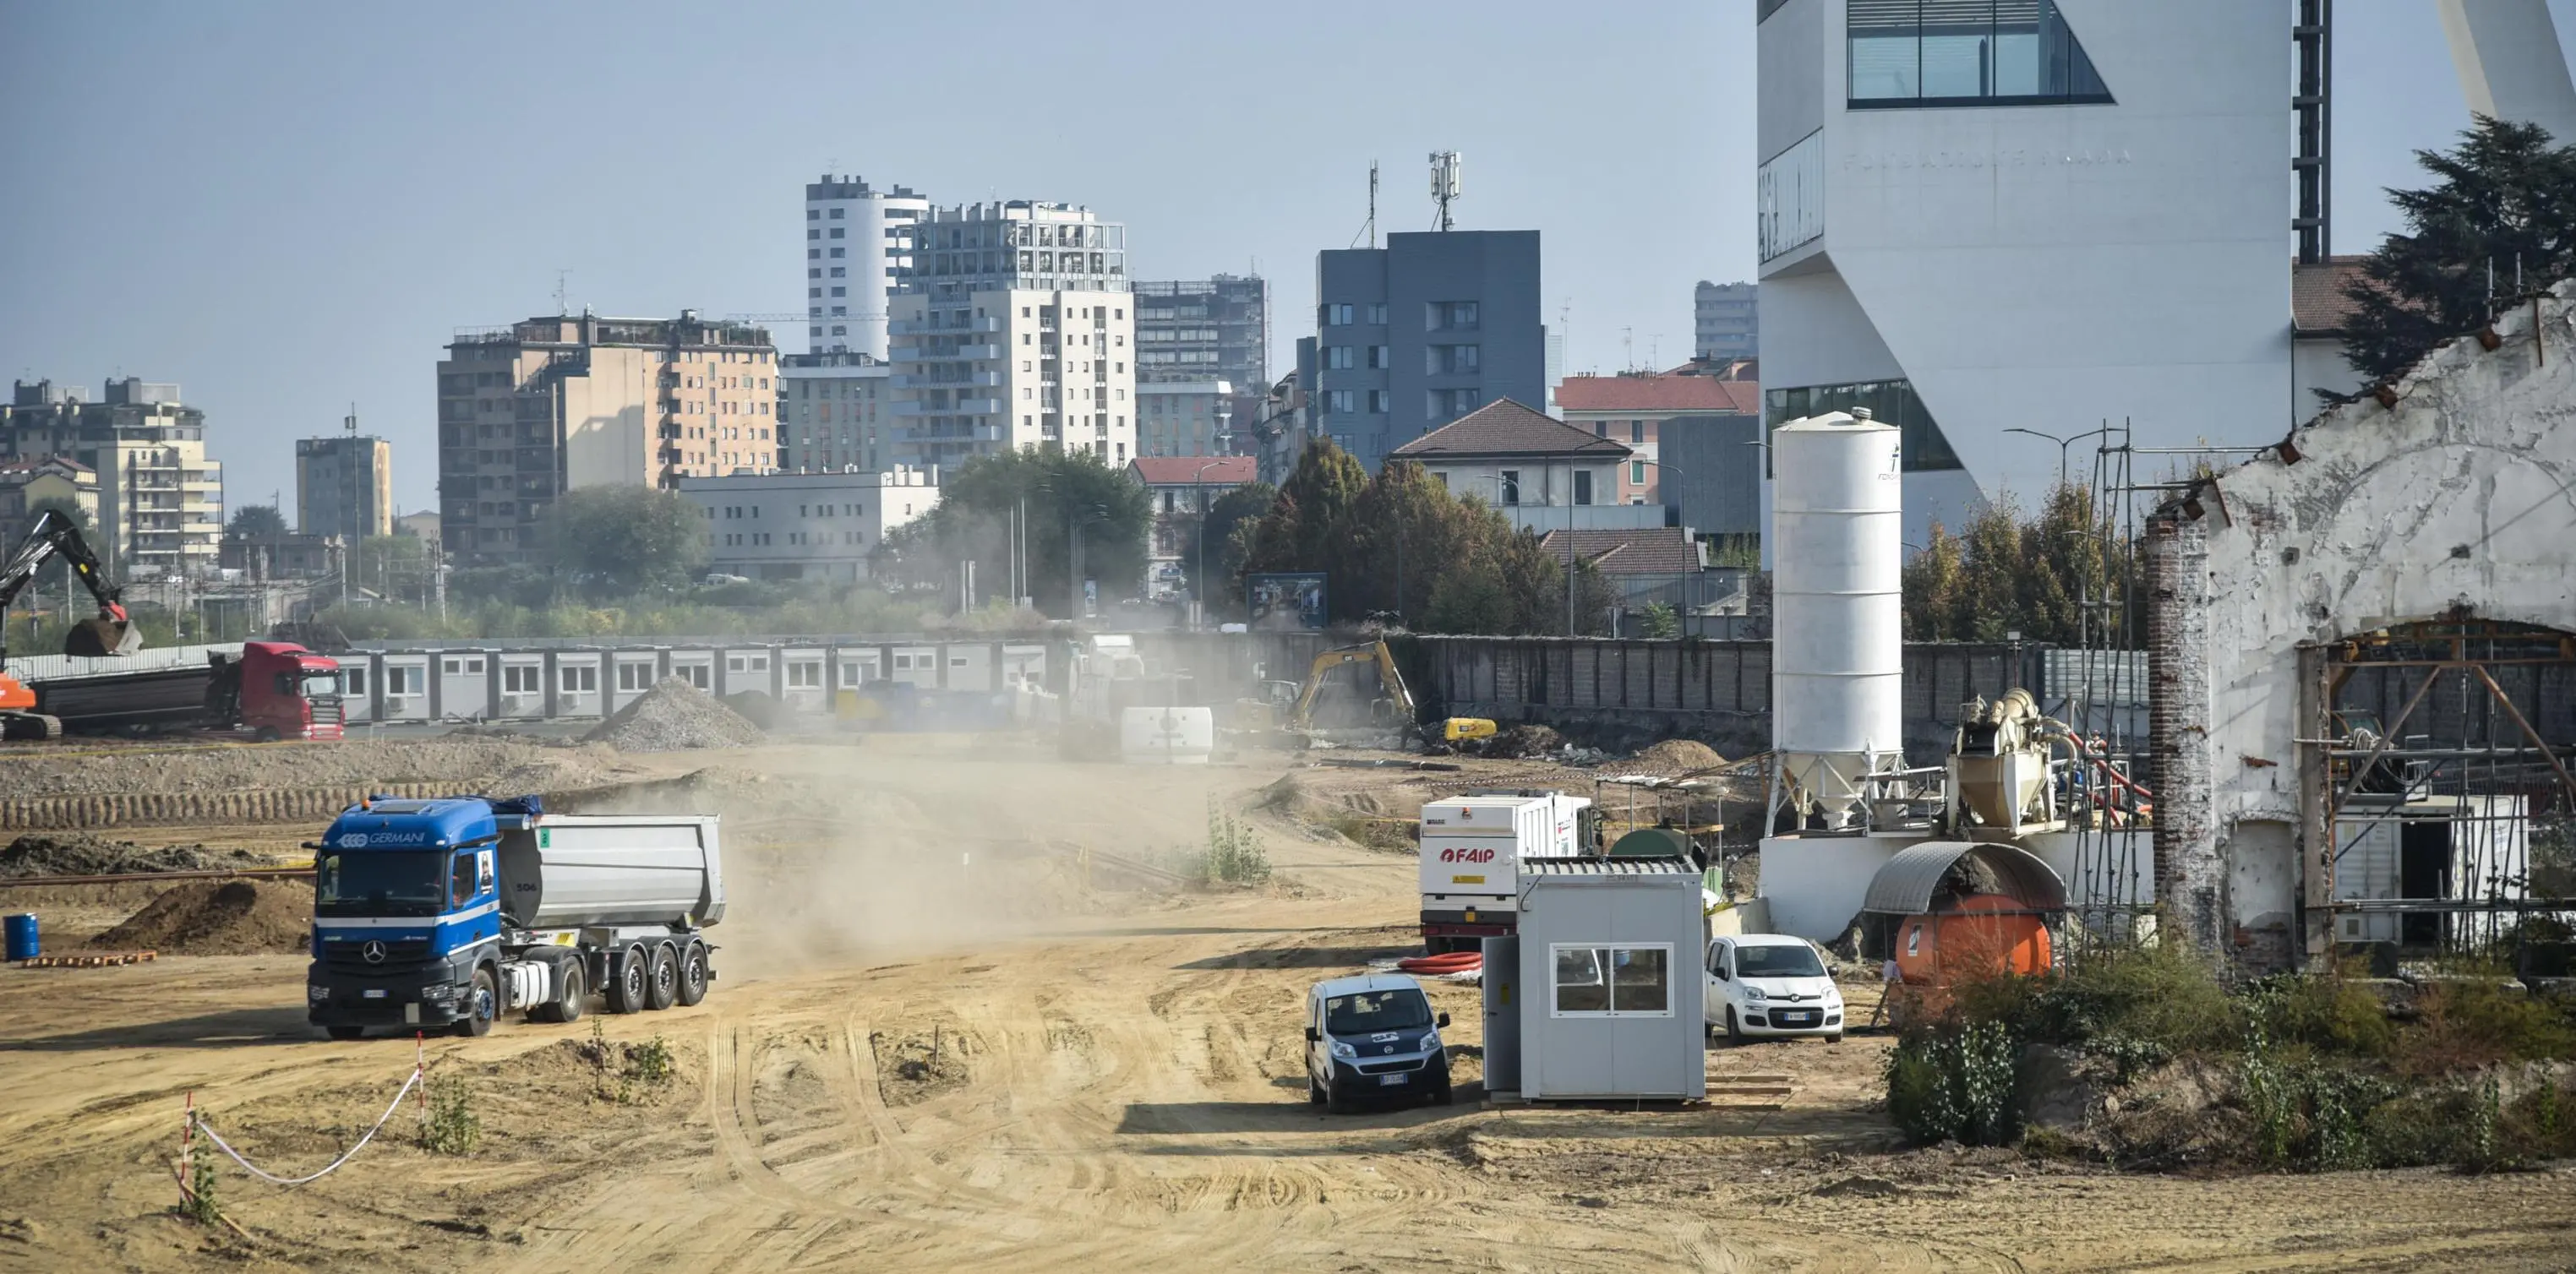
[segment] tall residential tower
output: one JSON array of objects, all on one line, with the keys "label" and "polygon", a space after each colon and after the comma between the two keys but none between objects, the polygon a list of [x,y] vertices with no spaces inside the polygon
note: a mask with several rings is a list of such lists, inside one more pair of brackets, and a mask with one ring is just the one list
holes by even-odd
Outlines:
[{"label": "tall residential tower", "polygon": [[805,200],[809,351],[817,352],[855,352],[883,360],[888,353],[888,301],[912,271],[915,225],[929,214],[929,201],[906,188],[876,189],[860,177],[824,175],[822,180],[807,184]]}]

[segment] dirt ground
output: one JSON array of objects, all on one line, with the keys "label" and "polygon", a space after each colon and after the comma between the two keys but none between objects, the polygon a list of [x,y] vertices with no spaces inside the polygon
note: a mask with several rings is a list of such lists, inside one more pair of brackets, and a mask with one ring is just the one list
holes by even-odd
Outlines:
[{"label": "dirt ground", "polygon": [[[1467,1084],[1456,1106],[1328,1117],[1305,1103],[1297,1016],[1304,985],[1407,947],[1416,876],[1409,857],[1361,848],[1273,808],[1252,814],[1279,874],[1270,888],[1179,896],[1127,892],[1083,848],[1137,859],[1203,840],[1208,808],[1255,809],[1288,762],[1156,770],[1056,763],[1019,744],[876,737],[857,747],[781,747],[653,760],[659,774],[720,767],[668,799],[724,808],[732,895],[714,989],[701,1007],[552,1026],[507,1021],[485,1040],[431,1040],[435,1073],[463,1077],[484,1136],[473,1155],[441,1158],[414,1148],[410,1108],[345,1169],[294,1191],[262,1185],[225,1165],[217,1198],[249,1238],[175,1219],[171,1170],[185,1098],[262,1165],[294,1175],[327,1163],[374,1120],[413,1064],[409,1038],[327,1043],[303,1024],[301,956],[200,957],[97,970],[0,972],[0,1269],[496,1269],[1197,1269],[2568,1269],[2576,1169],[2471,1177],[2433,1171],[2212,1179],[2118,1175],[1989,1151],[1902,1151],[1874,1101],[1882,1038],[1711,1048],[1711,1105],[1643,1110],[1486,1108]],[[1301,800],[1387,812],[1477,775],[1302,770]],[[595,1028],[614,1044],[665,1040],[677,1065],[669,1082],[617,1081],[582,1053]],[[1480,1039],[1475,988],[1433,990],[1468,1077]],[[314,829],[190,829],[205,843],[292,843]],[[83,897],[88,921],[134,896]],[[1541,778],[1521,762],[1487,782]]]}]

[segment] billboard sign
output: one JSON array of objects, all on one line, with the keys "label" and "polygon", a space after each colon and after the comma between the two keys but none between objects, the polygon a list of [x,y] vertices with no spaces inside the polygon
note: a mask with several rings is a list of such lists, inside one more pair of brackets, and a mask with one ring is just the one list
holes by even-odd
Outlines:
[{"label": "billboard sign", "polygon": [[1307,573],[1260,573],[1247,576],[1249,628],[1254,631],[1320,631],[1326,627],[1326,574],[1319,572]]}]

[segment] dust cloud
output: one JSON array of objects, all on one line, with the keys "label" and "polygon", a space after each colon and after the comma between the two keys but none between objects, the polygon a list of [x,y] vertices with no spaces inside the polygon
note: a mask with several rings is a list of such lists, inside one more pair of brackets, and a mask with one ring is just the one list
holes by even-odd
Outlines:
[{"label": "dust cloud", "polygon": [[674,780],[574,795],[549,807],[589,813],[713,813],[722,815],[727,911],[709,935],[722,979],[772,977],[868,962],[891,962],[1027,937],[1099,916],[1152,908],[1162,900],[1122,889],[1082,865],[1084,848],[1138,860],[1204,844],[1209,801],[1235,802],[1242,776],[1201,766],[1152,767],[1059,760],[1034,744],[966,745],[940,736],[878,735],[855,747],[776,747]]}]

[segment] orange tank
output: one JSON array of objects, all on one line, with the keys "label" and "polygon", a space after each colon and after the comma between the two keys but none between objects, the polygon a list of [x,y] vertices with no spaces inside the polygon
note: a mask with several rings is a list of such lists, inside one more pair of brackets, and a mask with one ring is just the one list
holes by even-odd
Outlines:
[{"label": "orange tank", "polygon": [[1909,986],[1938,987],[1961,975],[1995,973],[2040,974],[2049,970],[2052,956],[2049,933],[2040,916],[2028,913],[2022,901],[2003,895],[1970,895],[1946,910],[1902,920],[1897,936],[1896,959],[1902,979]]}]

